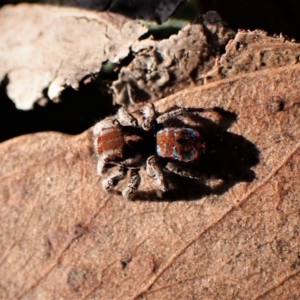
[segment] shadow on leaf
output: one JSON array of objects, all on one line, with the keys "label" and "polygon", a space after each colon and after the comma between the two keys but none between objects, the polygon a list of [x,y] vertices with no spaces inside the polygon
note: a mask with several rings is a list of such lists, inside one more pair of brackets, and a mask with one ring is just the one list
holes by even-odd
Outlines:
[{"label": "shadow on leaf", "polygon": [[[196,110],[201,113],[205,110],[198,109],[189,109],[189,118],[196,124],[201,124],[194,126],[188,125],[188,127],[198,130],[202,135],[206,142],[207,148],[206,153],[199,156],[197,160],[192,163],[176,163],[177,170],[187,172],[198,179],[192,179],[170,172],[166,171],[166,177],[169,183],[170,190],[164,194],[162,199],[157,199],[156,191],[146,192],[138,191],[135,198],[137,200],[177,201],[178,200],[193,200],[202,198],[209,195],[220,195],[228,191],[231,187],[240,182],[252,182],[255,178],[255,173],[251,168],[259,163],[259,151],[255,145],[240,135],[228,132],[227,130],[237,118],[236,114],[215,107],[212,111],[220,115],[220,119],[218,124],[207,118],[202,117],[200,114],[195,114]],[[187,125],[182,120],[169,120],[165,126],[175,126],[186,127]],[[163,163],[167,164],[168,160]]]}]

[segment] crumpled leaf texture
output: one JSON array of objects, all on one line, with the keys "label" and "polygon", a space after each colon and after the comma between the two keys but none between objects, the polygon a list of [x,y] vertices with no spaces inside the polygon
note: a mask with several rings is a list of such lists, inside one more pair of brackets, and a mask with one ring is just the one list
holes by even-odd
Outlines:
[{"label": "crumpled leaf texture", "polygon": [[[188,25],[176,34],[165,40],[159,41],[144,40],[133,43],[132,50],[137,54],[131,63],[120,70],[118,79],[113,82],[112,87],[115,97],[115,102],[125,105],[146,101],[155,101],[186,88],[211,82],[238,75],[271,68],[276,68],[296,64],[299,60],[300,48],[299,44],[287,40],[282,36],[271,37],[261,30],[247,31],[241,30],[236,34],[224,25],[224,23],[216,12],[210,11],[203,15],[203,24],[196,24]],[[226,53],[223,52],[226,45]]]},{"label": "crumpled leaf texture", "polygon": [[[299,295],[300,269],[299,160],[300,113],[299,90],[300,66],[296,66],[256,72],[220,81],[178,93],[156,103],[157,110],[164,111],[171,106],[218,107],[237,114],[237,120],[228,131],[242,136],[253,143],[260,150],[259,163],[253,168],[256,178],[251,182],[239,182],[221,195],[212,194],[192,201],[125,201],[121,197],[105,194],[99,186],[99,179],[96,175],[89,130],[76,138],[54,133],[42,133],[17,138],[1,145],[0,217],[1,221],[0,260],[0,298],[6,299],[209,299],[296,299]],[[143,174],[141,190],[153,190],[150,180]]]},{"label": "crumpled leaf texture", "polygon": [[248,73],[269,68],[276,68],[295,64],[299,61],[300,45],[296,43],[287,40],[282,36],[272,37],[267,35],[267,33],[260,30],[248,31],[240,30],[232,40],[226,45],[226,52],[222,55],[216,68],[207,74],[205,82],[211,82],[243,73]]},{"label": "crumpled leaf texture", "polygon": [[8,95],[15,103],[18,109],[30,109],[36,101],[44,96],[45,90],[49,99],[55,99],[66,86],[78,87],[81,80],[89,74],[99,72],[104,61],[109,60],[117,62],[129,54],[131,44],[147,31],[147,28],[135,21],[117,14],[102,12],[96,12],[75,8],[58,7],[45,5],[20,4],[15,6],[8,5],[0,9],[0,38],[1,42],[0,53],[0,80],[7,76],[9,80],[7,91]]},{"label": "crumpled leaf texture", "polygon": [[115,102],[124,105],[133,105],[139,102],[150,101],[154,101],[167,96],[185,88],[203,84],[206,80],[206,74],[215,69],[217,58],[222,54],[227,43],[235,37],[235,32],[225,26],[220,17],[216,12],[209,12],[203,16],[203,22],[200,24],[191,24],[184,27],[175,35],[173,35],[167,39],[156,41],[150,38],[133,43],[132,48],[135,57],[129,65],[122,67],[118,75],[118,79],[113,82],[112,87],[114,94]]}]

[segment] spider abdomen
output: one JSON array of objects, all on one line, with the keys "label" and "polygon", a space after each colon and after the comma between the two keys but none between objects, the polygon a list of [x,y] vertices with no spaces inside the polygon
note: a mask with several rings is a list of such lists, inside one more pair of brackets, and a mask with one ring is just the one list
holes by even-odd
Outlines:
[{"label": "spider abdomen", "polygon": [[123,158],[124,140],[123,134],[120,126],[113,126],[115,127],[108,128],[104,128],[101,132],[97,138],[97,147],[98,153],[104,157],[106,163],[107,162],[114,161],[114,160]]},{"label": "spider abdomen", "polygon": [[156,151],[159,156],[166,158],[170,158],[178,161],[187,162],[191,162],[197,159],[201,153],[205,152],[205,144],[202,140],[200,133],[198,131],[191,128],[185,128],[169,127],[161,130],[157,132],[156,139]]}]

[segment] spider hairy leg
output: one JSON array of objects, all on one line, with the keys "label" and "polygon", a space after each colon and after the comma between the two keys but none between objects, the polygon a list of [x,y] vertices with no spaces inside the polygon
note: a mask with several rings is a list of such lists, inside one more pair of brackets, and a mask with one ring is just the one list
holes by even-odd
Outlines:
[{"label": "spider hairy leg", "polygon": [[155,156],[151,156],[147,159],[146,166],[146,172],[148,176],[154,178],[156,181],[157,186],[160,191],[160,192],[157,193],[157,196],[161,198],[161,192],[166,192],[168,189],[168,185],[166,181],[165,180],[164,175],[161,169],[156,160]]},{"label": "spider hairy leg", "polygon": [[178,167],[176,164],[172,163],[169,162],[166,166],[166,169],[173,173],[174,173],[183,177],[186,177],[191,179],[202,180],[204,179],[203,175],[199,174],[196,174],[187,169],[183,169],[182,167]]},{"label": "spider hairy leg", "polygon": [[117,114],[118,115],[118,119],[121,123],[121,124],[126,126],[127,125],[137,127],[138,125],[137,119],[129,113],[125,107],[120,107]]},{"label": "spider hairy leg", "polygon": [[97,163],[97,171],[98,175],[102,175],[107,171],[106,164],[104,161],[104,160],[99,159]]},{"label": "spider hairy leg", "polygon": [[187,113],[189,111],[185,108],[181,108],[168,112],[167,112],[161,115],[156,119],[158,124],[164,123],[165,121],[169,119],[173,119],[176,118],[176,117]]},{"label": "spider hairy leg", "polygon": [[151,103],[147,103],[142,110],[142,112],[144,119],[141,125],[142,128],[146,131],[148,131],[152,129],[152,125],[155,118],[155,109],[153,104]]},{"label": "spider hairy leg", "polygon": [[130,180],[126,187],[122,192],[123,197],[126,199],[132,199],[136,191],[140,184],[141,180],[139,173],[139,169],[131,169],[130,172]]},{"label": "spider hairy leg", "polygon": [[204,108],[206,109],[200,108],[194,108],[186,107],[182,107],[180,108],[179,108],[169,112],[166,112],[161,115],[157,118],[157,123],[159,124],[163,123],[167,120],[169,119],[173,119],[181,115],[193,114],[201,112],[214,112],[214,109],[212,108]]},{"label": "spider hairy leg", "polygon": [[103,178],[102,185],[103,189],[109,192],[112,188],[116,186],[118,182],[126,177],[126,169],[122,167],[121,167],[116,170],[108,177],[104,179]]}]

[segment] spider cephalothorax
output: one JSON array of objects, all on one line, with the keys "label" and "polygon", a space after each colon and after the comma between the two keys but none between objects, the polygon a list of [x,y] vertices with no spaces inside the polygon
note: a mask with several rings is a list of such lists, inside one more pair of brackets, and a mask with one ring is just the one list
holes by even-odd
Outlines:
[{"label": "spider cephalothorax", "polygon": [[[115,167],[114,171],[107,177],[103,179],[102,185],[105,190],[110,191],[116,186],[119,181],[125,178],[128,170],[130,173],[130,180],[122,193],[124,198],[132,198],[140,183],[139,171],[141,167],[145,167],[148,176],[155,178],[158,190],[158,195],[168,190],[168,185],[165,179],[164,169],[178,174],[182,176],[195,178],[187,171],[181,171],[182,168],[177,168],[177,163],[181,164],[193,162],[205,151],[205,144],[199,131],[188,127],[163,126],[167,120],[175,119],[178,115],[186,114],[187,110],[183,108],[176,109],[161,115],[156,118],[155,113],[155,109],[153,104],[146,104],[142,110],[143,116],[142,122],[138,123],[137,119],[132,115],[123,107],[120,108],[116,116],[106,118],[95,125],[93,132],[95,138],[94,143],[95,151],[98,158],[97,171],[99,175],[104,174],[109,167]],[[168,160],[168,164],[161,164],[159,160]]]}]

